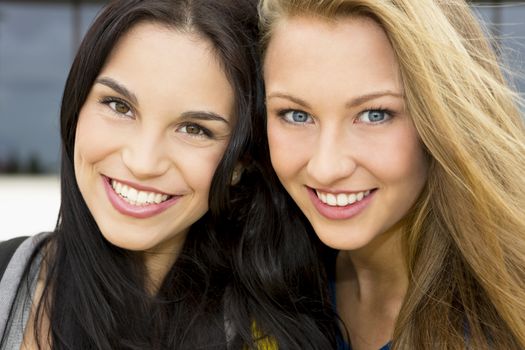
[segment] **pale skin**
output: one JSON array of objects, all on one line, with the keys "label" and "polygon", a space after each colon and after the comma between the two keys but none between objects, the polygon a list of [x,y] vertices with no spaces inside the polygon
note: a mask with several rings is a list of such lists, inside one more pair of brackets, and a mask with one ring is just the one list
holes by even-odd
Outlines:
[{"label": "pale skin", "polygon": [[348,332],[353,350],[377,350],[391,340],[395,322],[408,286],[408,280],[401,242],[403,219],[417,200],[426,180],[427,162],[416,130],[405,108],[404,94],[397,61],[386,34],[373,20],[362,17],[339,18],[333,21],[301,16],[280,20],[273,29],[264,61],[264,73],[268,119],[267,127],[272,164],[281,182],[310,222],[320,239],[330,247],[340,250],[336,265],[336,298],[337,310]]},{"label": "pale skin", "polygon": [[[111,243],[121,248],[135,251],[142,255],[148,275],[146,288],[154,295],[177,258],[190,227],[208,211],[208,197],[213,176],[227,146],[234,121],[234,93],[210,43],[198,35],[169,28],[152,23],[139,23],[120,39],[96,80],[80,112],[75,141],[75,174],[81,193],[103,236]],[[144,198],[154,198],[157,193],[159,203],[172,200],[166,210],[143,216],[134,214],[151,204],[139,203],[140,191],[144,192]],[[25,331],[23,349],[34,349],[33,311]],[[45,266],[42,267],[33,305],[38,304],[42,292]],[[115,188],[118,182],[138,190],[136,200],[131,195]],[[41,335],[47,334],[48,321],[44,316]],[[46,349],[47,339],[41,339],[41,343]]]},{"label": "pale skin", "polygon": [[374,242],[376,246],[358,251],[344,251],[339,254],[336,265],[336,300],[337,308],[349,333],[353,349],[378,349],[387,344],[393,333],[394,325],[408,287],[408,280],[399,240],[400,233],[395,230],[386,235],[378,242]]}]

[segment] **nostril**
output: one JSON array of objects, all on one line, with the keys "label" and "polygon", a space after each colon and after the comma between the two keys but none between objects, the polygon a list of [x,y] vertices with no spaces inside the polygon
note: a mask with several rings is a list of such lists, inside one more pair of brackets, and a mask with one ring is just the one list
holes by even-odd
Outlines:
[{"label": "nostril", "polygon": [[123,150],[121,159],[124,165],[135,178],[139,179],[149,178],[153,177],[160,176],[167,172],[170,166],[170,161],[155,149],[151,147],[137,145],[134,147],[130,147],[127,149]]},{"label": "nostril", "polygon": [[317,182],[322,185],[328,185],[336,181],[343,179],[352,175],[357,167],[355,162],[348,157],[332,157],[334,156],[325,158],[321,157],[312,158],[307,166],[307,173]]}]

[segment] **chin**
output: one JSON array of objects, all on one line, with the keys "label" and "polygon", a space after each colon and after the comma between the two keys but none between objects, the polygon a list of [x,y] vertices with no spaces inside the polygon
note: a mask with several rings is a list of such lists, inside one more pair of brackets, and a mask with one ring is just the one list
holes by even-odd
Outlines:
[{"label": "chin", "polygon": [[358,250],[367,246],[373,241],[374,237],[371,237],[368,235],[360,233],[356,232],[351,232],[347,230],[338,233],[333,230],[325,234],[319,233],[320,231],[314,230],[317,232],[318,236],[323,243],[329,247],[333,249],[347,251]]},{"label": "chin", "polygon": [[[124,228],[108,230],[101,228],[101,232],[103,237],[110,243],[115,246],[122,249],[133,251],[140,251],[149,249],[156,244],[150,239],[146,239],[144,238],[151,237],[147,232],[137,233],[130,232],[130,230]],[[126,232],[126,234],[112,234],[108,232]]]}]

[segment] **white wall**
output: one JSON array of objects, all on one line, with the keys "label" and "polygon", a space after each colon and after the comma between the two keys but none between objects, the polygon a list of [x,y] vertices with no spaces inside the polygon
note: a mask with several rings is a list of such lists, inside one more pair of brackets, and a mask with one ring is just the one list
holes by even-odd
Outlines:
[{"label": "white wall", "polygon": [[20,177],[0,176],[0,242],[13,237],[25,235],[33,235],[39,232],[52,230],[55,226],[58,214],[60,202],[60,193],[58,176],[44,176],[32,177],[26,176]]}]

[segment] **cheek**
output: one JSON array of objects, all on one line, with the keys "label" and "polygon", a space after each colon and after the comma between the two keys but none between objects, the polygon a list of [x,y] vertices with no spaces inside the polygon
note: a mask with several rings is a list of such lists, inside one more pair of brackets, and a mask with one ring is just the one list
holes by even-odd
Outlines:
[{"label": "cheek", "polygon": [[104,126],[99,122],[97,117],[89,114],[87,111],[81,111],[76,131],[75,140],[75,166],[79,166],[82,164],[89,164],[94,163],[102,159],[115,148],[118,138],[116,134]]},{"label": "cheek", "polygon": [[281,126],[279,121],[274,120],[273,118],[269,118],[267,129],[269,148],[272,165],[279,178],[285,178],[293,173],[301,156],[301,143],[295,142],[293,134],[288,132]]},{"label": "cheek", "polygon": [[201,194],[208,195],[212,180],[218,165],[223,156],[226,149],[226,143],[222,143],[210,147],[199,149],[194,148],[185,150],[179,147],[176,152],[172,155],[173,162],[178,170],[182,173],[190,187],[191,187],[196,191],[202,191]]},{"label": "cheek", "polygon": [[416,130],[412,127],[409,127],[399,130],[391,145],[389,145],[389,151],[387,156],[383,159],[384,169],[389,169],[388,173],[391,178],[392,182],[396,182],[404,185],[408,191],[414,193],[419,193],[426,179],[428,164],[424,152],[423,147],[418,137]]}]

